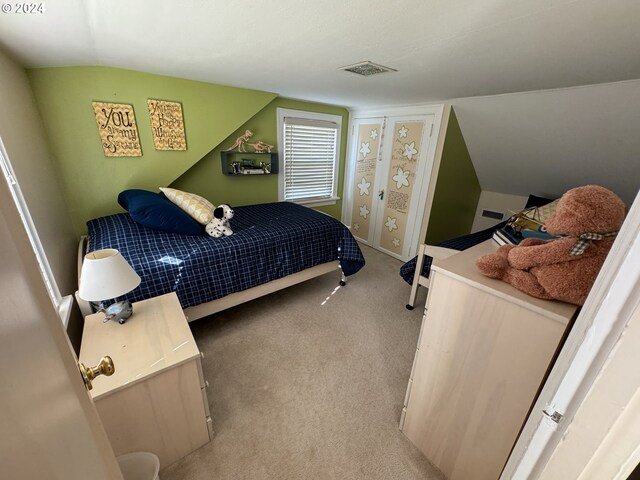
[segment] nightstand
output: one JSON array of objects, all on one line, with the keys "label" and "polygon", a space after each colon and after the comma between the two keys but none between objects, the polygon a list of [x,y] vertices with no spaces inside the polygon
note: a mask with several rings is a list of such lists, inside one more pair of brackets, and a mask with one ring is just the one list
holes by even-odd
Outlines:
[{"label": "nightstand", "polygon": [[115,365],[115,373],[109,377],[102,376],[96,379],[90,392],[116,455],[137,451],[147,451],[158,455],[162,467],[167,466],[210,441],[213,432],[201,362],[201,356],[175,293],[171,293],[133,304],[133,315],[122,325],[115,322],[103,322],[104,314],[98,313],[86,316],[79,360],[86,365],[96,365],[103,355],[110,355]]}]

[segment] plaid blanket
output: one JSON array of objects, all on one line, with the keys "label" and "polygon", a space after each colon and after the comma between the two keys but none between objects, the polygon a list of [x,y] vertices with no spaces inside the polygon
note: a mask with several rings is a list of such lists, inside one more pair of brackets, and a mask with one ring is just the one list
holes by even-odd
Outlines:
[{"label": "plaid blanket", "polygon": [[[447,240],[436,245],[447,248],[461,251],[465,250],[485,241],[492,238],[493,234],[496,229],[504,227],[507,222],[503,222],[497,225],[481,231]],[[417,262],[417,256],[404,264],[400,269],[400,276],[408,283],[412,285]],[[426,256],[421,275],[428,278],[430,273],[430,269],[433,260],[431,256]]]},{"label": "plaid blanket", "polygon": [[288,202],[234,207],[235,216],[230,221],[233,235],[216,239],[205,234],[198,236],[181,235],[154,230],[138,224],[126,213],[105,216],[87,222],[89,242],[88,251],[112,248],[118,249],[142,279],[141,285],[124,297],[133,302],[175,291],[183,308],[197,305],[280,278],[329,261],[339,260],[345,276],[354,274],[364,266],[365,261],[357,243],[347,228],[334,218],[312,209]]}]

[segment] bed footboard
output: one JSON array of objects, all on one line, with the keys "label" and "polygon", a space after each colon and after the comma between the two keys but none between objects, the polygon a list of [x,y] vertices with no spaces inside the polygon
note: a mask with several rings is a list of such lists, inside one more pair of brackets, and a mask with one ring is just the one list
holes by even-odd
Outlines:
[{"label": "bed footboard", "polygon": [[[293,274],[240,292],[233,293],[224,297],[202,304],[186,308],[184,312],[187,318],[190,322],[260,297],[330,272],[341,268],[338,261],[331,261]],[[341,272],[342,275],[340,285],[345,284],[345,275]]]}]

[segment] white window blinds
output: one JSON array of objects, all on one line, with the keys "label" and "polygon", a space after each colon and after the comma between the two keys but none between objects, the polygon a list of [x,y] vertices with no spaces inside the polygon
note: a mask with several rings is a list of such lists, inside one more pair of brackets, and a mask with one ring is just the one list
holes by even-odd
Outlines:
[{"label": "white window blinds", "polygon": [[335,193],[337,150],[339,124],[328,121],[290,117],[284,117],[284,200],[316,199],[329,198],[333,197]]}]

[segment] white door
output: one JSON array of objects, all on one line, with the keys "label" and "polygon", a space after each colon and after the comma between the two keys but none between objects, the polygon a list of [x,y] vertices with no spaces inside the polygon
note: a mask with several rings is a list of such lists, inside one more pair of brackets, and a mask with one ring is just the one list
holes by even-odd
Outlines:
[{"label": "white door", "polygon": [[352,233],[357,239],[366,244],[372,246],[375,236],[376,226],[373,220],[377,218],[377,208],[380,203],[376,201],[377,187],[381,182],[380,178],[385,172],[381,150],[384,125],[384,118],[376,118],[358,119],[353,122],[353,130],[354,140],[351,146],[351,158],[355,159],[351,193],[352,203],[351,220]]},{"label": "white door", "polygon": [[1,179],[0,184],[0,280],[0,383],[2,390],[0,397],[0,477],[13,480],[123,480],[112,450],[95,409],[78,371],[76,359],[60,320],[46,290],[27,236],[6,183]]},{"label": "white door", "polygon": [[405,262],[415,254],[421,224],[418,220],[423,218],[430,175],[433,164],[433,157],[428,155],[435,115],[417,115],[412,116],[388,118],[384,134],[383,154],[385,170],[378,175],[379,182],[376,186],[374,202],[377,202],[373,247]]},{"label": "white door", "polygon": [[[604,264],[531,411],[500,478],[506,480],[561,478],[557,474],[559,467],[565,474],[562,478],[589,478],[626,479],[629,473],[638,463],[638,433],[640,429],[634,413],[638,411],[638,344],[633,342],[637,320],[637,309],[640,302],[640,194],[638,194],[627,215],[626,219]],[[626,375],[620,364],[632,372]],[[606,399],[598,404],[599,397]],[[622,358],[626,363],[618,363]]]},{"label": "white door", "polygon": [[428,187],[434,159],[432,144],[435,114],[420,114],[383,117],[360,118],[353,121],[352,139],[350,155],[352,161],[351,190],[347,197],[351,199],[351,225],[353,235],[362,242],[404,261],[415,255],[425,210]]}]

